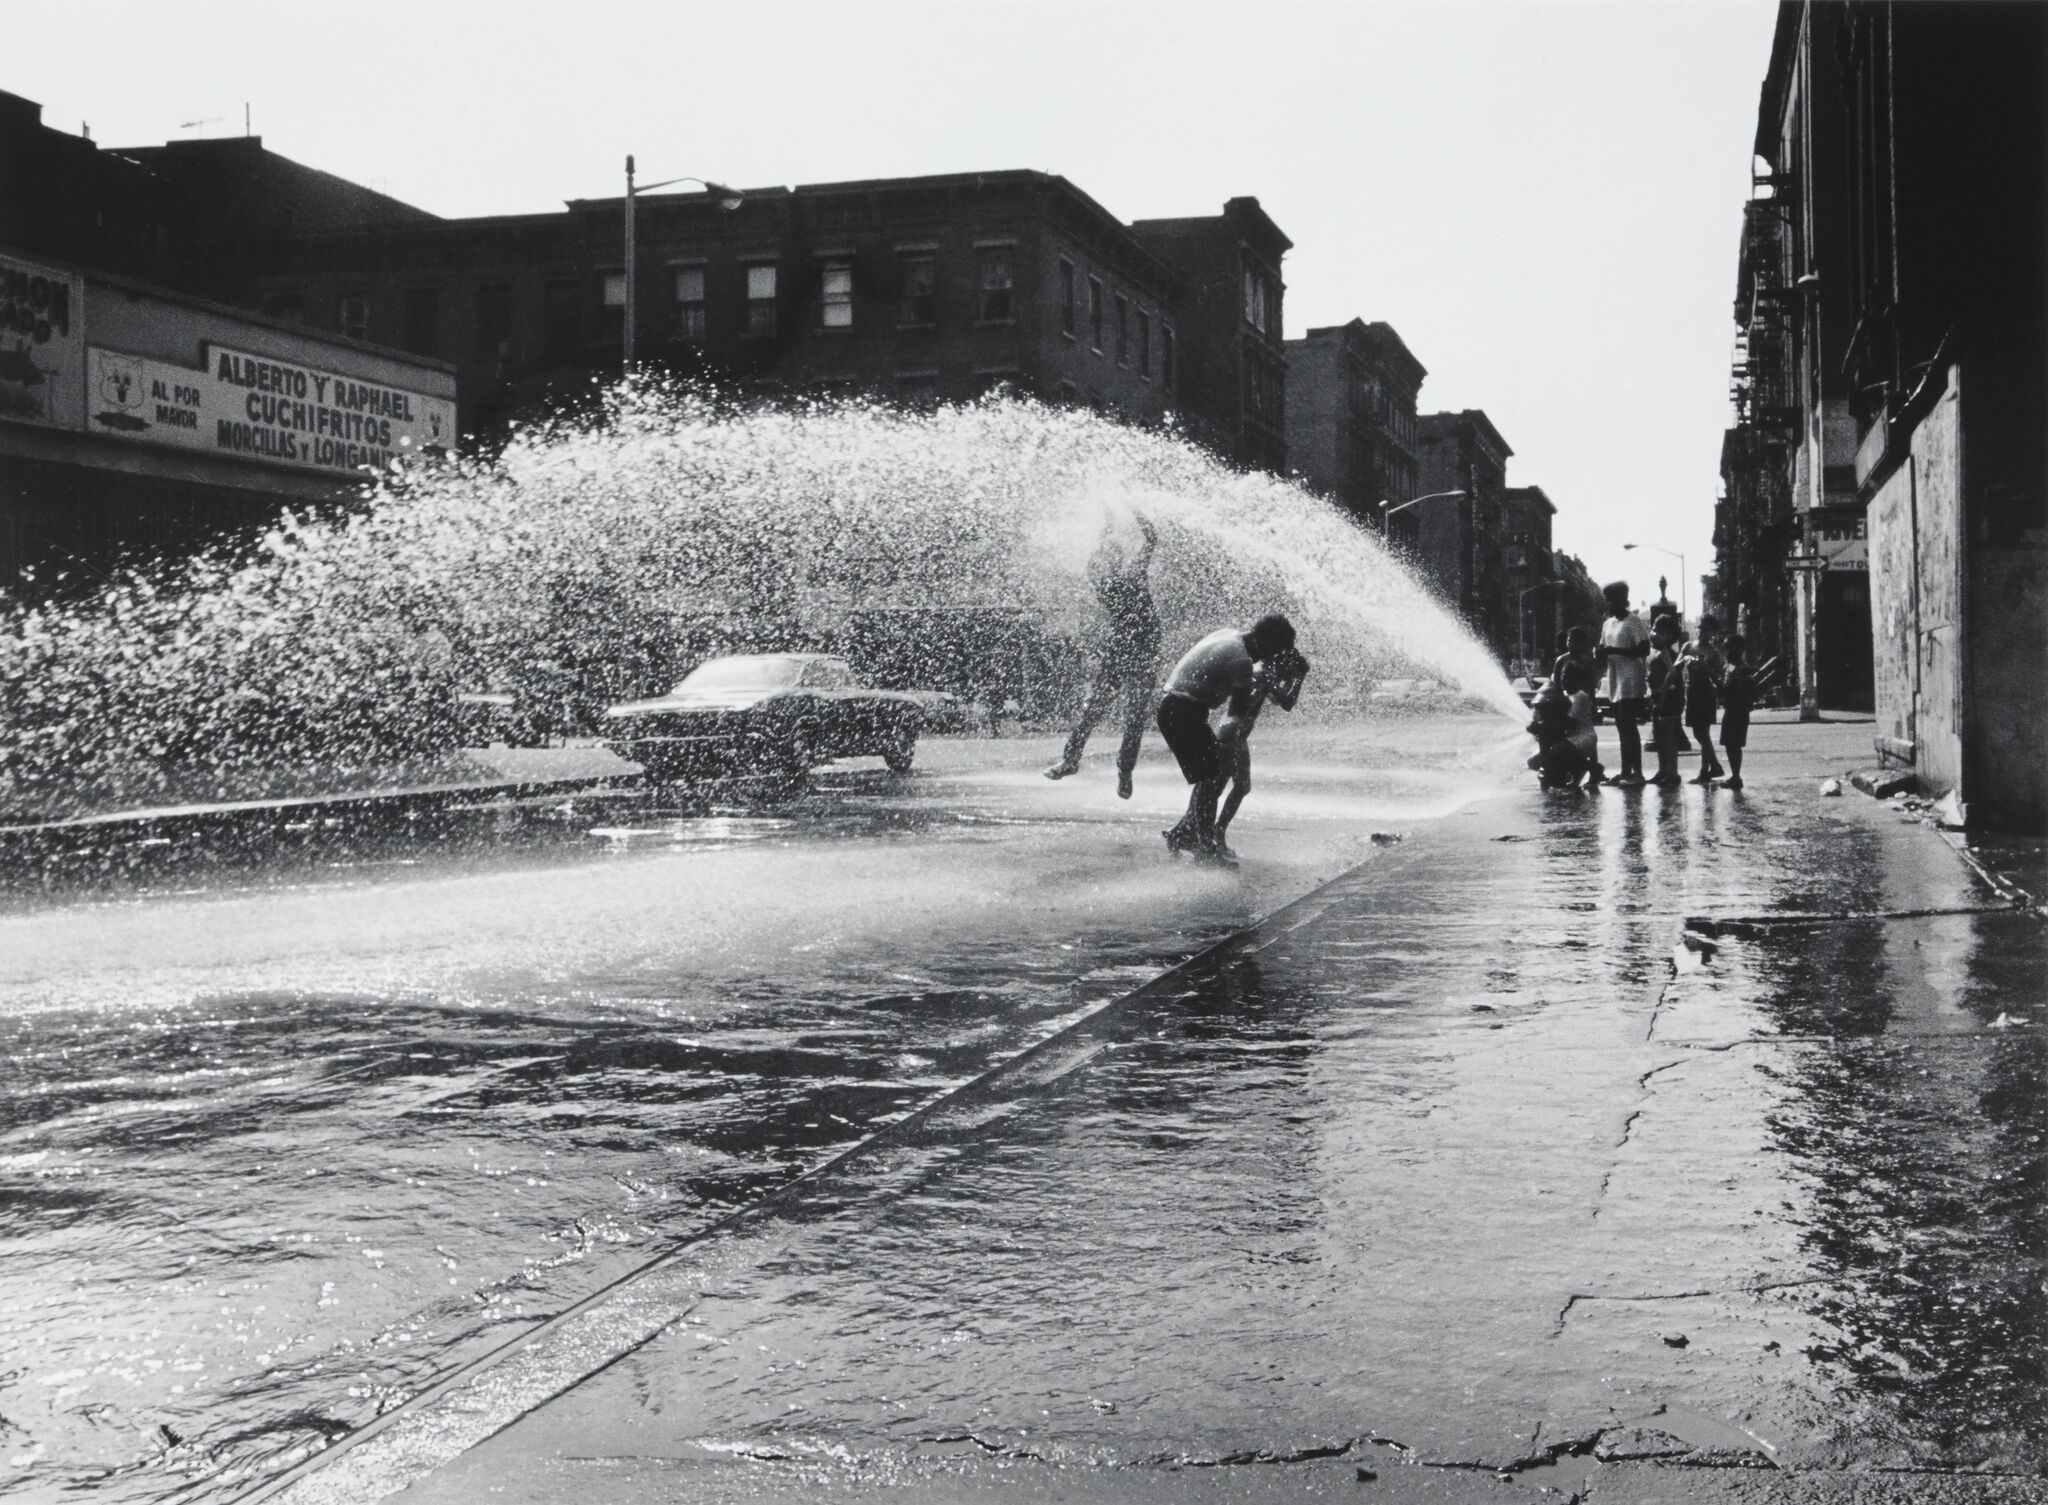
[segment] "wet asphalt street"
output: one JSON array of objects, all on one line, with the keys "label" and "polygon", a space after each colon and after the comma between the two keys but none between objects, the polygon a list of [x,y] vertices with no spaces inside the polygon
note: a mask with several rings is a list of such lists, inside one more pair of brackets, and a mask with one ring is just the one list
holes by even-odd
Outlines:
[{"label": "wet asphalt street", "polygon": [[285,831],[237,863],[161,841],[85,854],[92,881],[20,884],[0,921],[0,1497],[222,1500],[377,1418],[483,1354],[1217,940],[1377,854],[1372,834],[1414,829],[1499,786],[1504,723],[1483,716],[1377,727],[1274,726],[1240,833],[1244,868],[1226,875],[1169,860],[1157,832],[1177,815],[1183,786],[1167,762],[1147,760],[1134,801],[1118,802],[1106,764],[1061,785],[1040,778],[1052,740],[928,742],[910,779],[855,765],[821,772],[799,800],[679,811],[641,798],[589,796],[509,808],[487,801],[438,830]]},{"label": "wet asphalt street", "polygon": [[1928,827],[1852,792],[1826,799],[1817,783],[1864,761],[1869,727],[1764,721],[1753,737],[1749,790],[1540,795],[1521,785],[1403,830],[1351,872],[1100,1009],[1081,1006],[1038,1044],[676,1247],[652,1265],[395,1411],[268,1498],[366,1500],[402,1487],[419,1500],[1493,1499],[2048,1500],[2048,1289],[2044,1289],[2048,932]]}]

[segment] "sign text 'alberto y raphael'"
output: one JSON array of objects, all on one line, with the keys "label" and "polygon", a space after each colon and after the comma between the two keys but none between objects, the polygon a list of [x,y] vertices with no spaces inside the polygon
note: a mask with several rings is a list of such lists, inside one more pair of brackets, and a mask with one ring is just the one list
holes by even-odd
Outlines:
[{"label": "sign text 'alberto y raphael'", "polygon": [[111,435],[325,471],[352,471],[382,467],[399,456],[453,447],[455,413],[449,400],[214,345],[201,371],[94,347],[89,402],[91,426]]}]

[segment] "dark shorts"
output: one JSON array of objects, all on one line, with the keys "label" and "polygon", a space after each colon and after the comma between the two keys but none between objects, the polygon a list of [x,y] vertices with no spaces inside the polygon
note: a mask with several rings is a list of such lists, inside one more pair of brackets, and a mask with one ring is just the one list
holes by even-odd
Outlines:
[{"label": "dark shorts", "polygon": [[1681,749],[1683,742],[1679,718],[1675,716],[1661,716],[1654,719],[1653,728],[1654,747],[1659,751],[1676,753]]},{"label": "dark shorts", "polygon": [[1744,748],[1746,741],[1749,719],[1746,714],[1740,715],[1729,714],[1724,716],[1721,727],[1721,744],[1727,748]]},{"label": "dark shorts", "polygon": [[1157,720],[1162,737],[1176,758],[1188,784],[1198,784],[1218,778],[1221,774],[1218,745],[1206,708],[1180,695],[1168,694],[1161,697]]}]

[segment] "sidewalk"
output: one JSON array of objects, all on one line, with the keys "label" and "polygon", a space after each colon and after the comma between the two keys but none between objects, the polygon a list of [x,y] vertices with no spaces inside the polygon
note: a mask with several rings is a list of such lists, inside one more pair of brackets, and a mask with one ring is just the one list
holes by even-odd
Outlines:
[{"label": "sidewalk", "polygon": [[1513,794],[1411,832],[1375,860],[977,1082],[384,1422],[263,1497],[288,1499],[563,1500],[1359,1499],[1364,1500],[2048,1500],[2048,1296],[2043,1287],[2044,929],[1926,827],[1853,792],[1826,799],[1818,783],[1867,761],[1868,723],[1762,723],[1753,735],[1747,790]]}]

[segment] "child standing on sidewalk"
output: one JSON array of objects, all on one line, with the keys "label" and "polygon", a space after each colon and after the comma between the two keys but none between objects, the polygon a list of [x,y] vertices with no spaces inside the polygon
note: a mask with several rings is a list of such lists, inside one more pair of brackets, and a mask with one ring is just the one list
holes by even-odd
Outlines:
[{"label": "child standing on sidewalk", "polygon": [[1716,616],[1709,614],[1700,617],[1698,640],[1680,660],[1684,686],[1684,712],[1686,724],[1701,748],[1701,769],[1691,782],[1707,786],[1723,776],[1723,770],[1713,750],[1712,734],[1719,702],[1717,679],[1722,667],[1719,643],[1719,625]]},{"label": "child standing on sidewalk", "polygon": [[1754,681],[1746,661],[1746,643],[1740,634],[1733,634],[1726,639],[1725,650],[1727,665],[1721,688],[1722,708],[1721,743],[1727,754],[1729,771],[1724,787],[1731,790],[1743,788],[1741,773],[1750,712],[1754,696]]},{"label": "child standing on sidewalk", "polygon": [[1683,782],[1677,763],[1680,750],[1683,709],[1683,679],[1678,667],[1680,661],[1681,631],[1676,614],[1660,615],[1653,629],[1654,650],[1649,667],[1654,747],[1658,757],[1658,772],[1650,782],[1659,787],[1673,787]]}]

